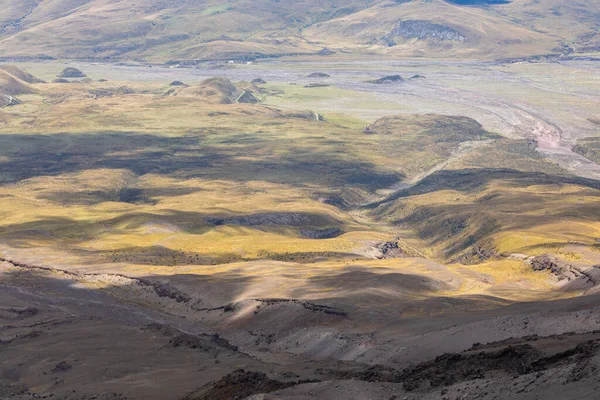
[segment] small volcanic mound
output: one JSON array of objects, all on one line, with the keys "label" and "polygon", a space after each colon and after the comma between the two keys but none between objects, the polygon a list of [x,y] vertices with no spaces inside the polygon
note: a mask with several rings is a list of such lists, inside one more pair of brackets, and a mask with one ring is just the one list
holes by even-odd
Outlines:
[{"label": "small volcanic mound", "polygon": [[328,74],[319,72],[315,72],[308,75],[308,78],[328,78],[331,76]]},{"label": "small volcanic mound", "polygon": [[264,79],[260,78],[256,78],[251,81],[252,84],[265,84],[267,83]]},{"label": "small volcanic mound", "polygon": [[0,68],[0,93],[12,96],[22,94],[28,94],[35,93],[35,90],[27,83],[18,78],[4,70]]},{"label": "small volcanic mound", "polygon": [[22,69],[14,65],[10,65],[0,65],[0,69],[5,71],[24,82],[31,84],[40,83],[44,83],[44,81],[36,77]]},{"label": "small volcanic mound", "polygon": [[367,83],[382,84],[386,84],[397,83],[405,81],[400,75],[389,75],[391,76],[387,76],[374,80],[367,81]]},{"label": "small volcanic mound", "polygon": [[66,67],[61,73],[56,76],[59,78],[85,78],[86,76],[82,71],[76,68],[72,67]]},{"label": "small volcanic mound", "polygon": [[165,95],[189,98],[194,98],[205,101],[211,104],[234,104],[240,97],[244,96],[247,92],[236,87],[229,79],[221,77],[217,77],[204,80],[197,85],[187,87],[177,86],[173,87],[165,93]]}]

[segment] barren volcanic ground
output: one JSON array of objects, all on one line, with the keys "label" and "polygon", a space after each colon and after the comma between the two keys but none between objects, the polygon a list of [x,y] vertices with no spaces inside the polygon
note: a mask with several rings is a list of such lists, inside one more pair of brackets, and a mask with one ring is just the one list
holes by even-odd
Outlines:
[{"label": "barren volcanic ground", "polygon": [[37,62],[0,66],[0,398],[117,399],[477,399],[600,399],[600,107],[600,73],[597,62],[527,63],[415,61],[387,62],[374,60],[360,63],[283,61],[248,64],[210,64],[189,68],[163,65]]}]

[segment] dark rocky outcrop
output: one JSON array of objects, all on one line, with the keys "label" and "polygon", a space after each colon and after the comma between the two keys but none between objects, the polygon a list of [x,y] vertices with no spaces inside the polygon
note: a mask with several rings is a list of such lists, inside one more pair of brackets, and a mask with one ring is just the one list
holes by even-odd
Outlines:
[{"label": "dark rocky outcrop", "polygon": [[398,242],[383,242],[385,243],[380,243],[377,247],[381,253],[381,257],[377,257],[381,259],[395,258],[399,258],[404,257],[404,250],[400,247]]},{"label": "dark rocky outcrop", "polygon": [[396,38],[425,40],[448,41],[464,42],[467,41],[467,37],[466,37],[457,31],[449,27],[424,20],[408,20],[404,21],[399,21],[394,28],[385,39],[393,41]]},{"label": "dark rocky outcrop", "polygon": [[242,104],[255,104],[260,102],[260,100],[254,96],[252,92],[248,90],[244,90],[242,94],[236,99],[236,102]]},{"label": "dark rocky outcrop", "polygon": [[264,79],[260,78],[256,78],[251,81],[252,84],[265,84],[267,83]]},{"label": "dark rocky outcrop", "polygon": [[187,86],[186,84],[180,81],[176,80],[172,82],[168,85],[173,87],[176,86]]},{"label": "dark rocky outcrop", "polygon": [[558,259],[547,254],[533,257],[529,262],[534,271],[549,271],[560,280],[568,280],[570,281],[578,278],[582,276],[582,271],[578,268],[568,264]]},{"label": "dark rocky outcrop", "polygon": [[51,372],[54,373],[59,373],[66,372],[70,371],[73,367],[71,364],[65,361],[62,361],[56,365],[52,370]]},{"label": "dark rocky outcrop", "polygon": [[298,385],[299,384],[312,382],[305,380],[306,381],[285,382],[274,380],[269,378],[263,372],[246,371],[241,368],[227,375],[217,382],[211,383],[200,389],[182,398],[181,400],[222,400],[243,399],[256,394],[267,393]]}]

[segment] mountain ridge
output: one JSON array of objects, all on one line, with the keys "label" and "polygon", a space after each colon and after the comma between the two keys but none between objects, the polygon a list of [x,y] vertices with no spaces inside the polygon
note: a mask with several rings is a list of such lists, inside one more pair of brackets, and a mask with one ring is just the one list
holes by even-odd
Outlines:
[{"label": "mountain ridge", "polygon": [[343,53],[414,57],[494,59],[547,54],[600,51],[598,28],[600,24],[600,5],[586,4],[579,0],[564,5],[559,0],[467,1],[413,0],[326,1],[304,0],[300,1],[240,0],[229,2],[215,0],[199,3],[189,0],[166,1],[162,0],[27,0],[20,2],[0,0],[0,58],[139,59],[155,61],[181,60],[252,59],[271,56],[316,54],[325,47]]}]

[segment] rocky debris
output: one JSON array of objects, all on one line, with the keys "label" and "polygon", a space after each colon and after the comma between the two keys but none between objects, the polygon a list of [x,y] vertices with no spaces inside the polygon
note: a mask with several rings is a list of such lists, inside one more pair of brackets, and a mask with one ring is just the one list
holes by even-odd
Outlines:
[{"label": "rocky debris", "polygon": [[407,20],[405,21],[399,21],[390,33],[384,38],[391,42],[396,38],[425,40],[467,42],[467,37],[450,27],[424,20]]},{"label": "rocky debris", "polygon": [[127,277],[125,278],[136,280],[140,285],[145,286],[152,287],[157,295],[160,297],[164,297],[172,299],[179,303],[186,303],[190,301],[191,297],[187,294],[168,284],[151,280],[139,278],[131,278]]},{"label": "rocky debris", "polygon": [[245,104],[253,104],[260,103],[260,100],[254,96],[252,92],[248,90],[244,90],[242,94],[236,99],[236,103]]},{"label": "rocky debris", "polygon": [[243,399],[256,394],[267,393],[306,383],[318,382],[317,381],[305,380],[290,382],[284,382],[271,379],[265,374],[261,372],[247,371],[239,369],[222,378],[221,380],[206,385],[202,388],[185,396],[181,400],[222,400]]},{"label": "rocky debris", "polygon": [[54,374],[58,373],[62,373],[67,372],[73,369],[73,366],[69,363],[65,361],[62,361],[56,365],[52,370],[51,372]]},{"label": "rocky debris", "polygon": [[216,356],[216,355],[220,349],[226,349],[232,351],[238,351],[238,347],[230,344],[230,342],[222,338],[218,334],[212,335],[196,335],[185,333],[181,333],[173,338],[169,341],[169,346],[174,348],[181,347],[192,349],[196,349],[205,352],[209,352]]},{"label": "rocky debris", "polygon": [[455,261],[456,262],[467,265],[471,265],[476,264],[498,257],[498,253],[494,250],[485,247],[480,245],[475,245],[466,253],[457,258]]},{"label": "rocky debris", "polygon": [[315,230],[300,230],[300,234],[308,238],[315,239],[328,239],[337,237],[344,233],[340,228],[325,228],[327,229]]},{"label": "rocky debris", "polygon": [[76,68],[72,67],[66,67],[61,73],[56,76],[59,78],[85,78],[86,76],[82,71]]},{"label": "rocky debris", "polygon": [[331,86],[329,84],[315,83],[311,83],[304,85],[304,88],[314,88],[327,87]]},{"label": "rocky debris", "polygon": [[253,300],[266,305],[287,304],[296,304],[301,305],[304,309],[315,312],[321,312],[326,314],[347,317],[348,315],[346,312],[332,307],[313,303],[309,302],[305,302],[294,299],[278,299],[275,298],[271,299],[255,299]]},{"label": "rocky debris", "polygon": [[398,242],[383,242],[378,245],[377,248],[381,253],[381,257],[377,257],[381,259],[398,258],[404,257],[404,252],[400,246]]},{"label": "rocky debris", "polygon": [[172,87],[181,86],[187,86],[186,84],[180,81],[176,80],[172,82],[168,85]]},{"label": "rocky debris", "polygon": [[207,352],[212,352],[216,353],[219,349],[223,349],[236,352],[238,351],[238,347],[232,344],[227,340],[221,337],[217,334],[198,334],[196,335],[183,332],[169,325],[157,323],[152,323],[142,328],[142,330],[156,333],[168,337],[172,338],[169,342],[168,346],[173,348],[184,347],[192,349],[196,349]]},{"label": "rocky debris", "polygon": [[402,82],[405,80],[399,75],[390,75],[392,76],[387,76],[374,80],[367,81],[367,83],[382,84],[386,84]]},{"label": "rocky debris", "polygon": [[0,93],[0,108],[18,105],[22,103],[21,101],[11,95]]},{"label": "rocky debris", "polygon": [[38,314],[40,309],[33,307],[27,307],[22,309],[13,308],[5,309],[0,308],[0,318],[7,319],[11,319],[13,320],[18,319],[18,320],[30,318]]},{"label": "rocky debris", "polygon": [[589,117],[591,118],[586,119],[590,122],[596,125],[600,125],[600,117]]},{"label": "rocky debris", "polygon": [[568,290],[576,290],[589,289],[595,287],[600,281],[600,265],[593,266],[592,268],[586,269],[566,263],[559,259],[546,254],[531,258],[526,261],[531,266],[534,271],[550,271],[558,280],[564,284],[563,289]]},{"label": "rocky debris", "polygon": [[366,246],[362,250],[358,252],[365,257],[375,259],[383,259],[402,258],[408,256],[405,252],[400,246],[398,242],[390,241],[392,242],[367,242]]},{"label": "rocky debris", "polygon": [[401,372],[393,368],[380,365],[374,365],[365,368],[359,369],[354,368],[345,370],[341,369],[320,368],[316,370],[316,373],[338,380],[359,380],[369,382],[392,382],[397,383],[401,382]]},{"label": "rocky debris", "polygon": [[308,78],[328,78],[331,76],[328,74],[319,72],[315,72],[308,75]]},{"label": "rocky debris", "polygon": [[251,81],[252,84],[265,84],[267,83],[264,79],[260,78],[256,78]]}]

